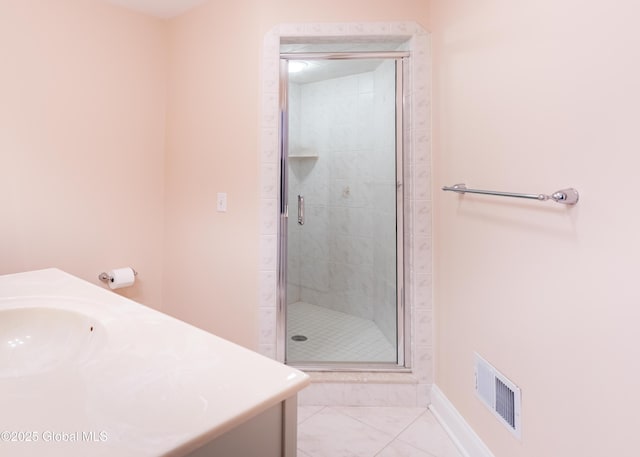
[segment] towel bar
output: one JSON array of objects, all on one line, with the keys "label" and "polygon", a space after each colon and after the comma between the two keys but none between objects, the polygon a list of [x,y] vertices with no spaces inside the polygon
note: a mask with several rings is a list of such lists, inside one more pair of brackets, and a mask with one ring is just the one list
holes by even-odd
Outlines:
[{"label": "towel bar", "polygon": [[577,190],[573,188],[568,188],[557,191],[550,195],[542,194],[531,194],[507,192],[485,190],[471,189],[467,188],[464,182],[453,186],[446,186],[442,187],[442,191],[451,191],[462,194],[467,193],[471,193],[488,195],[512,197],[516,198],[531,199],[541,201],[552,200],[558,203],[569,205],[575,205],[579,199],[579,194]]}]

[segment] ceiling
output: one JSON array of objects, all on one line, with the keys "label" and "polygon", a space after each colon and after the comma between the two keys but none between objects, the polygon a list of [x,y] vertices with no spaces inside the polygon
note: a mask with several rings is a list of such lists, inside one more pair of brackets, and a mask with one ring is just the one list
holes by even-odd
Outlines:
[{"label": "ceiling", "polygon": [[209,0],[106,0],[107,2],[125,7],[137,11],[161,18],[170,18],[181,14],[199,5],[204,3]]}]

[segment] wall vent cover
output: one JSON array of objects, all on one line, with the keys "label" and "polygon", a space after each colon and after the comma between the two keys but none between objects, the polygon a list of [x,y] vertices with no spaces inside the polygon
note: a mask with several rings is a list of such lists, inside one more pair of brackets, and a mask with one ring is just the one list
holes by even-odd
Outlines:
[{"label": "wall vent cover", "polygon": [[480,356],[476,352],[475,357],[475,386],[476,394],[482,401],[511,432],[519,439],[521,438],[521,392],[519,388]]}]

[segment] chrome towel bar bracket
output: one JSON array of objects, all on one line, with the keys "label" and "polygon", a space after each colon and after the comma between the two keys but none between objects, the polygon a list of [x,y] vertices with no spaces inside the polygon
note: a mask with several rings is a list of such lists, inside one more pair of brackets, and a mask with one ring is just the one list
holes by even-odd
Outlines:
[{"label": "chrome towel bar bracket", "polygon": [[446,186],[442,187],[442,191],[452,191],[460,194],[471,193],[497,196],[501,196],[536,200],[543,201],[550,200],[567,205],[575,205],[579,199],[579,194],[577,190],[573,188],[568,188],[557,191],[550,195],[542,194],[532,194],[505,192],[485,190],[471,189],[467,188],[464,182],[453,186]]}]

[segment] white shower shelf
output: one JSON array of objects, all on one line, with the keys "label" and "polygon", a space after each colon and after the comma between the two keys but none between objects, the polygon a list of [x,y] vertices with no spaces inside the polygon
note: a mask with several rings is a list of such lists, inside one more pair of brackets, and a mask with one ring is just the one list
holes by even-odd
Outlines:
[{"label": "white shower shelf", "polygon": [[287,156],[290,158],[318,158],[318,154],[314,150],[310,149],[301,148],[301,149],[297,151],[293,151]]}]

